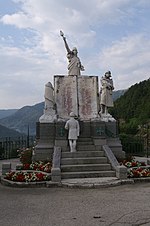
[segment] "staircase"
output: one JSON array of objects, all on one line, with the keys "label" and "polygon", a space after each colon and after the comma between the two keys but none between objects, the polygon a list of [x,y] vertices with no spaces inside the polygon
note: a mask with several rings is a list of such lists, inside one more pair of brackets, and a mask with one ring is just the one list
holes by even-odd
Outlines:
[{"label": "staircase", "polygon": [[108,159],[104,155],[104,151],[101,150],[101,146],[97,150],[91,138],[80,138],[77,142],[77,152],[72,153],[69,151],[69,147],[66,149],[62,151],[61,164],[61,179],[84,178],[107,177],[115,177],[116,175],[115,171],[112,170],[110,163],[108,163]]}]

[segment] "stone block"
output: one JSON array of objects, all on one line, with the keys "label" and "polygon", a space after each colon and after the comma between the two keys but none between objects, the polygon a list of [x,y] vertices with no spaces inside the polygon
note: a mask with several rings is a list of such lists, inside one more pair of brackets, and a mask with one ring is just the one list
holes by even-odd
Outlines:
[{"label": "stone block", "polygon": [[77,76],[64,76],[56,75],[58,76],[54,76],[54,85],[55,101],[57,108],[57,113],[59,118],[62,119],[68,119],[69,117],[70,112],[74,112],[74,114],[78,115],[78,111],[77,92]]},{"label": "stone block", "polygon": [[93,138],[93,141],[95,146],[99,146],[106,145],[106,139],[104,138]]},{"label": "stone block", "polygon": [[61,173],[60,168],[52,168],[51,173],[51,178],[52,182],[60,182],[61,180]]},{"label": "stone block", "polygon": [[118,160],[121,160],[125,158],[125,153],[126,152],[122,151],[122,147],[110,147],[112,151]]},{"label": "stone block", "polygon": [[60,164],[61,154],[61,148],[60,147],[56,147],[55,145],[54,149],[53,158],[53,168],[57,168],[56,169],[60,168]]},{"label": "stone block", "polygon": [[67,139],[65,140],[56,139],[55,142],[55,146],[66,147],[68,146],[68,140]]},{"label": "stone block", "polygon": [[2,163],[2,175],[4,175],[9,172],[11,171],[11,163],[9,162],[5,162],[7,163]]},{"label": "stone block", "polygon": [[36,146],[35,147],[34,154],[32,160],[35,161],[44,160],[48,160],[52,159],[52,156],[54,148],[55,132],[55,123],[41,123],[39,124],[38,125],[38,133],[40,133],[40,135],[38,134],[39,139]]},{"label": "stone block", "polygon": [[23,164],[17,164],[16,166],[16,170],[22,170]]},{"label": "stone block", "polygon": [[40,140],[49,140],[49,139],[53,140],[55,136],[55,124],[53,123],[40,123]]},{"label": "stone block", "polygon": [[33,154],[32,159],[33,161],[52,160],[53,150],[54,152],[54,146],[50,144],[44,143],[46,144],[42,143],[41,145],[40,141],[35,147],[34,156]]},{"label": "stone block", "polygon": [[118,134],[118,130],[116,121],[111,121],[113,122],[105,122],[106,128],[105,130],[107,138],[108,137],[116,137]]},{"label": "stone block", "polygon": [[125,157],[125,153],[122,149],[122,145],[120,140],[118,139],[120,138],[115,137],[117,138],[111,138],[113,137],[108,138],[107,136],[107,141],[106,141],[108,146],[109,146],[116,157],[118,159],[124,159]]},{"label": "stone block", "polygon": [[98,77],[96,76],[80,76],[78,77],[77,78],[77,88],[79,111],[79,115],[80,119],[85,120],[89,120],[93,118],[97,118],[98,116],[99,106],[98,81]]},{"label": "stone block", "polygon": [[60,165],[61,153],[61,149],[60,147],[56,147],[55,145],[54,149],[53,158],[53,165],[51,171],[51,178],[53,182],[60,182],[61,180],[61,174]]},{"label": "stone block", "polygon": [[127,168],[124,166],[117,166],[116,171],[116,177],[120,179],[126,179],[127,177]]},{"label": "stone block", "polygon": [[91,121],[91,135],[94,139],[95,138],[105,137],[105,122],[102,122],[98,120],[96,121],[92,120],[94,121]]},{"label": "stone block", "polygon": [[80,138],[86,138],[91,137],[91,124],[90,120],[85,120],[87,121],[79,121],[80,131]]},{"label": "stone block", "polygon": [[57,139],[62,140],[67,140],[67,133],[68,133],[66,129],[65,130],[65,126],[66,122],[58,121],[57,121],[55,125],[55,136],[57,141]]}]

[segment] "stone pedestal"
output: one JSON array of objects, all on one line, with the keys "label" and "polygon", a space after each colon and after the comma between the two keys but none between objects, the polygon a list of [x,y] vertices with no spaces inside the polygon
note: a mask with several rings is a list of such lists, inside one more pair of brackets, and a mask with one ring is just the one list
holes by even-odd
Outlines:
[{"label": "stone pedestal", "polygon": [[44,160],[48,160],[52,159],[53,149],[54,149],[55,135],[55,124],[53,123],[40,123],[39,128],[39,133],[40,135],[39,140],[35,148],[35,152],[33,156],[33,161]]},{"label": "stone pedestal", "polygon": [[[92,138],[95,146],[99,147],[106,144],[112,148],[112,150],[116,157],[120,157],[124,156],[122,149],[122,146],[118,137],[117,125],[116,120],[112,118],[112,116],[108,114],[101,116],[98,114],[99,110],[98,76],[65,76],[56,75],[54,78],[54,91],[51,87],[51,93],[48,104],[45,106],[50,106],[50,108],[47,108],[53,118],[52,123],[47,120],[44,121],[40,119],[40,122],[37,127],[38,128],[37,135],[38,142],[35,148],[35,155],[33,156],[33,160],[41,160],[52,159],[53,149],[54,151],[54,146],[61,147],[62,152],[67,150],[68,145],[67,132],[65,129],[65,124],[69,117],[69,115],[72,111],[78,118],[80,127],[80,134],[79,138]],[[55,106],[56,114],[51,108],[51,107]],[[53,101],[53,91],[54,93],[54,104]],[[45,111],[45,115],[47,114]]]},{"label": "stone pedestal", "polygon": [[[93,142],[95,146],[99,147],[103,145],[108,145],[111,149],[115,156],[119,159],[124,158],[125,154],[122,150],[122,146],[120,141],[118,137],[118,134],[116,122],[107,122],[95,120],[96,121],[92,120],[83,121],[79,120],[80,130],[80,134],[79,138],[92,138]],[[65,129],[65,121],[58,121],[54,123],[40,123],[39,128],[40,126],[40,135],[38,143],[35,148],[35,155],[33,156],[33,160],[45,160],[52,159],[53,149],[54,151],[54,146],[58,147],[62,147],[61,148],[62,151],[66,151],[69,146],[68,142],[67,133],[68,133]]]}]

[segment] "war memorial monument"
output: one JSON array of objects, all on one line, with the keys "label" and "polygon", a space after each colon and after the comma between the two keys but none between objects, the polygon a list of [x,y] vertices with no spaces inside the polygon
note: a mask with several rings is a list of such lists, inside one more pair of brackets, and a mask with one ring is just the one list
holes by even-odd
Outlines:
[{"label": "war memorial monument", "polygon": [[[125,157],[118,135],[117,122],[108,112],[108,108],[113,106],[112,94],[113,88],[113,82],[110,71],[106,72],[100,81],[100,88],[99,83],[98,76],[81,75],[81,71],[84,71],[84,67],[79,58],[77,48],[70,50],[64,33],[60,31],[67,53],[68,65],[68,75],[54,75],[54,87],[49,81],[45,86],[45,101],[44,112],[39,121],[37,128],[37,146],[36,144],[33,160],[45,160],[52,159],[53,163],[52,172],[52,181],[58,182],[64,178],[85,178],[115,176],[119,178],[126,178],[126,171],[125,167],[119,165],[117,159]],[[68,133],[74,134],[76,135],[68,135]]]}]

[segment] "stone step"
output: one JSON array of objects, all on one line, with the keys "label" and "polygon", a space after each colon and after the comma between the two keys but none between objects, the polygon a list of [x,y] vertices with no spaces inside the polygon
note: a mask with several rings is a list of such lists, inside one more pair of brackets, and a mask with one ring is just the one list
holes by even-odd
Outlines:
[{"label": "stone step", "polygon": [[106,164],[85,164],[69,165],[61,165],[61,171],[64,172],[75,172],[90,171],[104,171],[111,170],[111,165],[109,164],[104,163]]},{"label": "stone step", "polygon": [[61,161],[61,165],[65,165],[69,164],[67,165],[80,164],[98,164],[107,163],[107,158],[105,157],[84,157],[78,158],[79,157],[75,158],[62,158]]},{"label": "stone step", "polygon": [[95,150],[95,146],[93,145],[77,145],[77,151],[83,151],[81,150],[86,151],[94,151]]},{"label": "stone step", "polygon": [[[78,151],[81,151],[96,151],[94,150],[101,151],[102,150],[101,146],[97,146],[97,147],[93,145],[86,145],[82,144],[84,145],[77,145],[77,149],[76,147],[78,153]],[[65,147],[62,147],[62,152],[69,152],[70,150],[69,146]]]},{"label": "stone step", "polygon": [[79,137],[78,140],[78,142],[93,142],[92,138],[90,137],[85,138],[83,137]]},{"label": "stone step", "polygon": [[94,145],[93,141],[78,141],[77,139],[77,146],[84,145]]},{"label": "stone step", "polygon": [[104,155],[104,151],[81,151],[73,152],[67,151],[69,152],[62,152],[61,154],[63,159],[64,158],[72,158],[87,157],[103,157]]},{"label": "stone step", "polygon": [[116,175],[115,171],[87,171],[89,172],[85,171],[87,172],[62,172],[61,174],[61,178],[64,179],[79,178],[89,178],[104,177],[116,177]]}]

